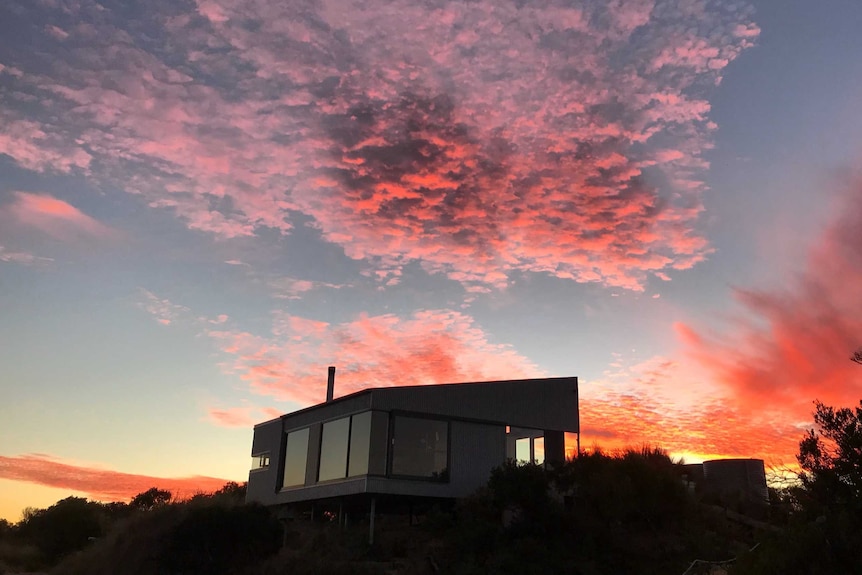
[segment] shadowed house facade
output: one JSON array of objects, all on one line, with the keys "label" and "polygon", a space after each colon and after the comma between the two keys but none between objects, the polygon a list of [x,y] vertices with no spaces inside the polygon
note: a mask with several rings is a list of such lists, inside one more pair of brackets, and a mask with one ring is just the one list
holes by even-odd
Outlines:
[{"label": "shadowed house facade", "polygon": [[267,505],[285,505],[325,501],[368,501],[373,509],[377,498],[456,498],[466,496],[487,482],[491,470],[509,459],[539,462],[565,460],[565,433],[579,433],[577,377],[515,380],[421,386],[371,388],[333,400],[334,368],[330,368],[326,402],[255,425],[247,499]]}]

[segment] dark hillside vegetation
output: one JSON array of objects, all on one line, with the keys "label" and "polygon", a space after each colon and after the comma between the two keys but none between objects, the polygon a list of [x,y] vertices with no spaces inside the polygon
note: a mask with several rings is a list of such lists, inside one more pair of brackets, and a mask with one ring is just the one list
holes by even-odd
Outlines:
[{"label": "dark hillside vegetation", "polygon": [[787,518],[787,526],[780,532],[766,538],[758,549],[740,558],[737,572],[755,575],[801,575],[862,574],[862,401],[854,408],[834,408],[817,401],[814,416],[815,428],[808,431],[800,443],[800,450],[797,458],[802,471],[799,484],[784,491],[780,498],[792,511]]},{"label": "dark hillside vegetation", "polygon": [[[0,574],[42,569],[57,575],[279,575],[344,574],[365,575],[476,574],[649,575],[654,574],[809,575],[862,573],[862,402],[856,410],[835,410],[818,403],[814,429],[800,444],[799,461],[803,471],[798,484],[772,494],[772,506],[692,490],[682,479],[686,469],[659,449],[647,448],[609,455],[597,449],[556,467],[508,463],[493,471],[486,487],[451,507],[424,509],[416,519],[394,513],[377,516],[374,545],[369,547],[367,517],[354,516],[349,527],[342,527],[331,514],[279,523],[270,509],[244,503],[244,486],[229,484],[219,492],[174,502],[168,493],[153,489],[136,496],[130,504],[103,504],[70,497],[44,510],[30,510],[19,524],[0,523]],[[700,559],[726,563],[692,563]]]},{"label": "dark hillside vegetation", "polygon": [[[132,505],[114,506],[115,518],[97,525],[87,512],[80,516],[81,533],[65,547],[65,554],[57,564],[55,554],[41,556],[45,567],[53,564],[53,574],[205,575],[402,574],[446,573],[459,574],[569,574],[682,573],[694,557],[726,558],[750,546],[753,534],[709,513],[704,513],[680,480],[680,469],[661,450],[645,449],[610,456],[599,451],[584,455],[555,469],[510,463],[494,470],[486,487],[449,509],[425,510],[416,522],[395,514],[378,516],[375,546],[367,546],[367,522],[360,519],[343,529],[333,520],[297,520],[281,525],[266,508],[242,503],[242,495],[235,489],[178,503],[152,489],[135,498]],[[75,509],[101,510],[100,504],[76,500]]]},{"label": "dark hillside vegetation", "polygon": [[493,473],[487,489],[459,505],[453,524],[441,533],[446,573],[552,573],[589,575],[631,573],[682,573],[695,557],[728,557],[749,544],[750,533],[740,530],[722,518],[716,519],[702,510],[686,491],[677,466],[661,450],[646,449],[609,456],[599,451],[582,456],[556,469],[546,470],[538,466],[506,465]]}]

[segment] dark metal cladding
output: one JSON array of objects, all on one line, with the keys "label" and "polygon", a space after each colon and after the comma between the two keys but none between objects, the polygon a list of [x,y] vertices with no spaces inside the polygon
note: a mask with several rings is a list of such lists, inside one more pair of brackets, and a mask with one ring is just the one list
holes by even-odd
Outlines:
[{"label": "dark metal cladding", "polygon": [[[250,471],[248,500],[274,505],[366,494],[451,498],[466,496],[487,481],[491,469],[503,463],[512,447],[507,429],[527,430],[531,436],[544,437],[544,451],[547,462],[564,458],[565,432],[579,433],[577,377],[514,380],[434,385],[374,388],[333,399],[334,368],[330,368],[326,402],[254,426],[253,454],[270,452],[270,469]],[[437,464],[444,471],[428,478],[406,478],[391,474],[395,424],[399,418],[415,418],[447,422],[445,435],[438,435],[437,448],[428,445],[416,454],[421,460],[423,449],[440,449],[443,436],[444,461]],[[324,448],[321,430],[323,424],[371,411],[370,428],[359,428],[367,441],[360,442],[368,452],[367,474],[319,481],[318,472]],[[309,428],[309,442],[305,464],[305,485],[281,488],[285,464],[286,433]],[[347,429],[346,421],[339,426]]]}]

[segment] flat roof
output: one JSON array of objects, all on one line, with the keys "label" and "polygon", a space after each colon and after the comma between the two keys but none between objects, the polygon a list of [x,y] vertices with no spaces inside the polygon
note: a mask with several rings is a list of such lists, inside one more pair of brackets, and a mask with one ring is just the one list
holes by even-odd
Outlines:
[{"label": "flat roof", "polygon": [[[313,411],[326,408],[370,394],[374,396],[380,395],[381,402],[385,405],[387,396],[391,398],[399,397],[404,398],[406,393],[412,390],[421,395],[432,395],[441,399],[445,396],[452,400],[452,390],[462,388],[466,394],[474,395],[480,387],[492,387],[498,385],[512,389],[513,384],[521,384],[525,385],[547,383],[575,383],[575,396],[574,400],[575,412],[577,414],[577,377],[558,377],[479,381],[436,384],[418,384],[394,386],[370,387],[336,398],[328,402],[323,402],[281,415],[275,418],[256,424],[254,428],[270,424],[278,420],[282,420]],[[503,399],[491,395],[489,399],[496,400]],[[439,408],[431,411],[440,412]]]}]

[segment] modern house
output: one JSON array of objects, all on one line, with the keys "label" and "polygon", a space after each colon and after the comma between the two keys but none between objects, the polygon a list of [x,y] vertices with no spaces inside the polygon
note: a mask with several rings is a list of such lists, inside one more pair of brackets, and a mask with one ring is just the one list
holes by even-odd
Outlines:
[{"label": "modern house", "polygon": [[464,497],[486,483],[492,469],[510,459],[541,462],[565,460],[565,433],[579,433],[577,377],[499,381],[420,386],[371,388],[333,400],[334,368],[330,368],[326,402],[256,425],[252,445],[253,465],[249,475],[247,499],[264,504],[294,507],[313,502],[348,502],[371,506],[372,513],[378,498],[450,498]]}]

